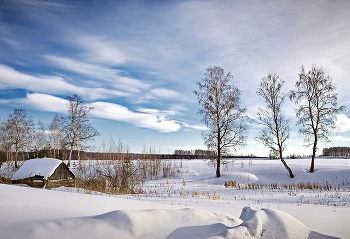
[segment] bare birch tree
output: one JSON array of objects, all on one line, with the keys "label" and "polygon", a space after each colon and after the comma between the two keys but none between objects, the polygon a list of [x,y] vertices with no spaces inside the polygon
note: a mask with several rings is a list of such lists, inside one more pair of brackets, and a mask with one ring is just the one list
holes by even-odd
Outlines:
[{"label": "bare birch tree", "polygon": [[337,93],[335,93],[336,87],[332,82],[332,78],[326,74],[324,68],[318,68],[314,64],[309,72],[306,73],[303,65],[299,75],[299,79],[296,83],[297,90],[290,92],[290,99],[295,101],[298,106],[296,114],[300,128],[299,132],[305,136],[304,140],[307,144],[307,147],[312,145],[312,156],[310,172],[314,172],[314,167],[318,141],[321,140],[330,141],[328,136],[337,128],[335,125],[337,114],[343,111],[346,107],[342,106],[338,107],[338,100]]},{"label": "bare birch tree", "polygon": [[0,134],[1,150],[5,152],[6,154],[6,160],[8,161],[12,159],[12,155],[11,150],[12,146],[11,133],[11,128],[7,120],[3,121],[2,120],[0,127]]},{"label": "bare birch tree", "polygon": [[225,73],[224,69],[217,66],[206,68],[203,81],[202,82],[198,82],[199,90],[193,92],[197,97],[200,107],[199,113],[203,116],[203,121],[209,129],[203,132],[203,135],[205,142],[209,149],[216,152],[216,176],[221,177],[220,168],[222,155],[227,154],[230,148],[237,149],[235,148],[244,146],[247,135],[247,129],[243,119],[247,108],[240,108],[240,97],[241,93],[237,87],[233,85],[233,76],[229,73]]},{"label": "bare birch tree", "polygon": [[92,140],[96,136],[100,135],[98,131],[95,128],[91,126],[89,119],[90,112],[93,108],[85,106],[82,97],[76,94],[72,95],[67,97],[68,102],[67,105],[68,107],[67,116],[61,118],[61,129],[64,133],[64,143],[69,147],[70,153],[69,152],[68,166],[70,166],[72,157],[72,153],[74,149],[78,150],[78,160],[79,158],[79,150],[81,150],[85,143]]},{"label": "bare birch tree", "polygon": [[32,135],[31,143],[32,145],[30,150],[34,153],[34,158],[38,158],[41,154],[40,155],[40,151],[44,150],[45,147],[47,142],[47,137],[45,131],[45,129],[42,122],[39,119],[38,123],[37,128],[32,130],[34,131]]},{"label": "bare birch tree", "polygon": [[116,146],[116,144],[112,136],[110,136],[109,141],[108,148],[109,156],[109,160],[115,160]]},{"label": "bare birch tree", "polygon": [[53,119],[50,125],[49,126],[49,132],[50,130],[49,136],[49,140],[51,147],[53,151],[52,156],[54,158],[58,158],[60,157],[59,152],[61,148],[63,133],[60,128],[60,119],[58,115],[56,114]]},{"label": "bare birch tree", "polygon": [[18,168],[18,155],[20,151],[21,150],[25,150],[29,143],[30,133],[33,131],[34,125],[32,118],[27,116],[25,110],[21,109],[14,109],[13,113],[8,116],[7,122],[9,129],[10,137],[10,141],[11,145],[13,145],[15,153],[15,168]]},{"label": "bare birch tree", "polygon": [[256,122],[264,127],[256,139],[272,150],[273,154],[278,156],[289,173],[290,177],[294,178],[292,171],[289,167],[285,161],[283,157],[283,152],[286,148],[286,141],[289,137],[289,120],[285,118],[285,117],[282,111],[282,106],[287,95],[288,94],[283,94],[281,90],[285,82],[281,79],[275,74],[269,74],[268,76],[263,78],[257,91],[257,94],[264,99],[267,107],[265,108],[259,108],[255,116]]}]

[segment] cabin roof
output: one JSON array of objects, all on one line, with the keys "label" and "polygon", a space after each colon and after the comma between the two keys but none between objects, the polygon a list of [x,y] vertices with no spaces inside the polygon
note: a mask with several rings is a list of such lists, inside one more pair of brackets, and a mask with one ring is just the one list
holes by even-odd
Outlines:
[{"label": "cabin roof", "polygon": [[61,160],[50,158],[36,158],[38,159],[33,159],[25,161],[21,167],[14,173],[11,179],[12,180],[17,180],[34,177],[35,175],[42,176],[46,179],[47,179],[54,173],[56,169],[62,162]]}]

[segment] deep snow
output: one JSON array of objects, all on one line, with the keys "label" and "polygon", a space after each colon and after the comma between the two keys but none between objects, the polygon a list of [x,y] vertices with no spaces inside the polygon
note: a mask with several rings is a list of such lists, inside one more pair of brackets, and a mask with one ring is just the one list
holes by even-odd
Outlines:
[{"label": "deep snow", "polygon": [[[316,164],[317,171],[312,174],[308,173],[309,159],[287,160],[297,178],[291,179],[279,160],[236,160],[224,167],[220,179],[215,178],[215,169],[202,160],[182,160],[182,175],[176,178],[168,179],[149,180],[145,186],[146,193],[142,195],[124,195],[116,196],[79,194],[79,189],[63,188],[48,190],[0,184],[0,238],[168,238],[332,238],[324,235],[335,236],[341,238],[349,238],[350,232],[348,221],[350,210],[350,195],[349,191],[350,159],[317,159]],[[284,184],[295,184],[301,182],[309,182],[332,186],[333,190],[272,189],[268,187],[256,190],[225,188],[224,183],[229,179],[242,185],[255,184],[268,185],[273,183]]]}]

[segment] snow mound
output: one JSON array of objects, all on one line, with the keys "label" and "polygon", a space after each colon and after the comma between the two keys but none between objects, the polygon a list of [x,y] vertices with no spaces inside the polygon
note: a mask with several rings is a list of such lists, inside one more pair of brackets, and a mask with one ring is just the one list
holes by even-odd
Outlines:
[{"label": "snow mound", "polygon": [[151,238],[155,239],[160,238],[172,239],[183,238],[207,238],[212,239],[227,238],[238,239],[267,238],[271,239],[278,238],[310,239],[317,238],[334,238],[314,232],[299,221],[291,216],[278,210],[267,209],[255,210],[249,207],[245,207],[241,214],[240,219],[221,214],[207,212],[197,209],[165,209],[139,210],[120,210],[89,217],[72,218],[55,220],[45,222],[41,221],[27,226],[26,238],[82,238],[86,239],[91,238],[121,238],[125,239],[146,238]]},{"label": "snow mound", "polygon": [[56,169],[62,162],[61,160],[50,158],[36,158],[38,159],[33,159],[25,161],[18,171],[15,172],[12,177],[11,180],[17,180],[32,177],[36,175],[43,176],[45,180],[46,179],[52,175]]},{"label": "snow mound", "polygon": [[46,222],[41,221],[27,226],[25,234],[27,238],[82,238],[86,239],[91,238],[121,238],[125,239],[138,238],[165,238],[169,239],[182,238],[211,238],[209,236],[236,226],[241,222],[241,220],[225,215],[207,212],[196,209],[153,209],[151,210],[120,210],[90,217],[73,218],[54,220]]},{"label": "snow mound", "polygon": [[229,175],[231,176],[231,180],[247,182],[257,182],[259,180],[257,176],[255,174],[246,172],[233,172]]},{"label": "snow mound", "polygon": [[[239,237],[242,238],[267,238],[271,239],[286,238],[301,239],[305,238],[309,239],[318,238],[320,239],[325,238],[335,238],[318,233],[311,230],[301,222],[295,218],[290,215],[278,210],[270,209],[266,209],[256,210],[250,207],[245,207],[242,211],[240,218],[244,222],[235,229],[236,230],[240,227],[244,227],[246,230],[246,237]],[[241,228],[240,231],[244,231]]]}]

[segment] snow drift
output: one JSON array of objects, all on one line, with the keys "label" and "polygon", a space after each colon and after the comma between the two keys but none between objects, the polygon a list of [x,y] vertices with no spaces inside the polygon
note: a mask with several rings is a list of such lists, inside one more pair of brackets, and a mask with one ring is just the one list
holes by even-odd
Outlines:
[{"label": "snow drift", "polygon": [[[147,182],[146,188],[156,190],[157,194],[108,196],[80,194],[80,189],[56,188],[61,191],[48,190],[0,184],[0,238],[20,239],[25,238],[116,238],[120,239],[153,238],[209,238],[213,239],[226,238],[303,238],[308,239],[321,238],[335,238],[327,235],[349,238],[350,231],[348,225],[349,209],[349,179],[350,161],[346,159],[318,159],[318,169],[313,175],[307,173],[309,160],[298,159],[288,161],[299,180],[289,178],[279,161],[269,160],[237,161],[231,164],[229,169],[224,170],[222,178],[218,179],[213,176],[213,168],[204,161],[194,160],[184,161],[184,172],[182,176],[174,179],[160,179]],[[339,185],[342,190],[330,191],[298,190],[273,190],[269,189],[253,190],[242,190],[224,187],[225,180],[234,180],[241,184],[248,183],[259,183],[265,185],[278,182],[283,183],[313,182],[321,185],[327,183],[337,189]],[[211,192],[221,196],[220,200],[207,197]],[[184,192],[188,194],[184,196],[179,192]],[[321,203],[323,199],[327,203]],[[61,192],[66,190],[71,192]]]},{"label": "snow drift", "polygon": [[[25,238],[34,239],[55,238],[59,239],[63,238],[88,239],[92,238],[149,239],[204,238],[216,239],[223,238],[236,238],[240,239],[251,238],[298,238],[302,239],[325,238],[335,238],[320,234],[311,230],[295,218],[278,210],[268,209],[256,210],[250,207],[243,208],[240,218],[218,213],[214,213],[192,208],[182,208],[174,205],[172,210],[161,204],[149,203],[140,201],[123,199],[36,189],[5,185],[0,185],[0,200],[5,203],[0,204],[0,238],[20,239]],[[125,208],[121,210],[113,210],[106,213],[97,213],[111,208]]]},{"label": "snow drift", "polygon": [[206,212],[198,209],[184,209],[120,210],[94,216],[86,217],[70,218],[36,222],[22,227],[24,231],[21,233],[27,238],[80,238],[84,239],[93,238],[98,238],[147,239],[167,238],[165,239],[189,238],[193,239],[208,238],[212,239],[227,238],[247,239],[260,238],[278,239],[282,238],[286,239],[290,238],[297,239],[316,239],[336,238],[317,233],[311,230],[302,223],[293,217],[278,210],[270,209],[255,210],[249,207],[243,209],[240,219],[226,215]]}]

